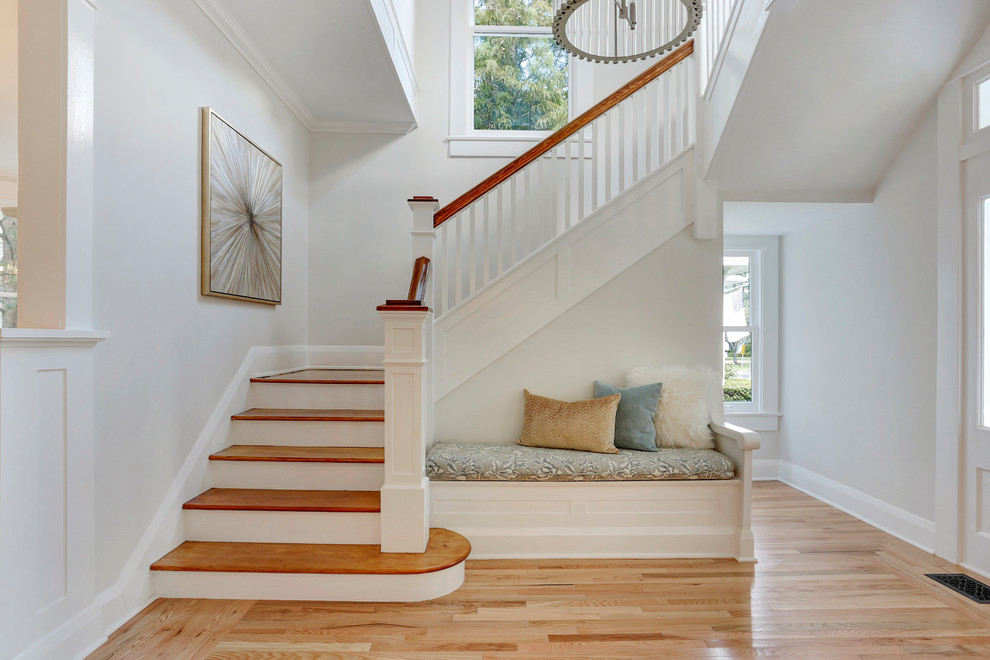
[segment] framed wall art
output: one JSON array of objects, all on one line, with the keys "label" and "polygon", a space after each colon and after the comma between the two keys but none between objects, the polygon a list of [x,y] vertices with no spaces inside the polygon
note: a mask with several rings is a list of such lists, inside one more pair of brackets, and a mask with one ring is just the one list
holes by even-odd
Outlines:
[{"label": "framed wall art", "polygon": [[202,169],[202,241],[201,270],[202,294],[275,305],[281,302],[282,230],[282,167],[280,163],[207,107],[202,109],[203,152]]}]

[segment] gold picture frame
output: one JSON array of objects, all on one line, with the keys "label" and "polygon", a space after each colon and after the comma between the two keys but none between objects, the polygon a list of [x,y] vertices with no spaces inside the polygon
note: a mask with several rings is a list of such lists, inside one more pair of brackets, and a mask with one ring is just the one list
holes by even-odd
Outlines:
[{"label": "gold picture frame", "polygon": [[282,164],[206,106],[202,112],[201,282],[203,295],[275,305],[281,304],[282,246]]}]

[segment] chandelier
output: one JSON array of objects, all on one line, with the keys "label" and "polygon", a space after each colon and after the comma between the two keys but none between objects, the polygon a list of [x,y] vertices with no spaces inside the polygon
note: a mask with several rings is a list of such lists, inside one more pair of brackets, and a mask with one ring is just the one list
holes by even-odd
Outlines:
[{"label": "chandelier", "polygon": [[702,13],[702,0],[563,0],[553,19],[553,36],[560,46],[578,58],[598,62],[620,63],[649,58],[673,49],[688,39],[698,26]]}]

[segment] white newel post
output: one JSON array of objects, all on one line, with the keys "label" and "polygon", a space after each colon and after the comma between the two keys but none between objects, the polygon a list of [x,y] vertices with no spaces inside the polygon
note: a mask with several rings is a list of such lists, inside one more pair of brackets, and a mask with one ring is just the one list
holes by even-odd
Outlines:
[{"label": "white newel post", "polygon": [[432,410],[426,358],[427,328],[432,326],[432,312],[425,306],[382,305],[378,310],[385,324],[385,477],[381,493],[382,552],[420,553],[425,551],[429,538],[429,482],[425,474],[425,459],[428,435],[427,407]]},{"label": "white newel post", "polygon": [[[433,402],[432,393],[432,374],[429,368],[432,346],[433,315],[428,306],[432,297],[432,287],[428,281],[422,301],[389,301],[378,309],[385,325],[385,478],[381,493],[382,552],[424,552],[429,540],[429,481],[425,474],[425,456],[432,439]],[[413,213],[413,258],[426,257],[433,263],[434,230],[433,217],[439,202],[433,197],[415,197],[407,200]]]}]

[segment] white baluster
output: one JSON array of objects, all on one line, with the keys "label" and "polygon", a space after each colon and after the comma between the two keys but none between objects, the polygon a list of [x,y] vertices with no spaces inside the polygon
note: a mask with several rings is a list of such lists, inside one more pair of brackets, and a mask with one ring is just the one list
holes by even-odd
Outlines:
[{"label": "white baluster", "polygon": [[671,153],[674,147],[673,141],[674,119],[674,106],[672,102],[671,93],[670,73],[666,73],[663,77],[663,103],[664,107],[663,114],[663,162],[668,162],[673,154]]},{"label": "white baluster", "polygon": [[448,236],[450,222],[449,220],[441,226],[441,262],[439,272],[440,277],[434,276],[434,279],[440,282],[440,294],[436,297],[438,309],[437,317],[445,313],[449,307],[449,272],[450,266]]},{"label": "white baluster", "polygon": [[644,113],[645,125],[644,141],[645,145],[645,168],[647,175],[654,170],[653,157],[655,150],[653,146],[656,130],[656,99],[654,89],[655,81],[651,81],[643,91],[645,107]]},{"label": "white baluster", "polygon": [[626,122],[625,117],[628,105],[624,102],[615,107],[616,121],[618,173],[618,192],[621,193],[626,187],[625,172],[626,174],[626,137],[625,126]]},{"label": "white baluster", "polygon": [[605,113],[604,118],[605,127],[604,134],[605,152],[604,156],[605,166],[605,186],[603,203],[608,203],[612,197],[612,187],[613,169],[614,165],[612,155],[612,120],[617,108],[614,108]]},{"label": "white baluster", "polygon": [[454,301],[452,307],[459,305],[463,298],[463,242],[462,238],[463,228],[463,214],[454,217],[453,221],[456,222],[455,229],[455,277],[455,292]]},{"label": "white baluster", "polygon": [[509,264],[510,267],[514,266],[518,260],[519,234],[517,227],[518,207],[517,184],[518,174],[512,177],[510,181],[510,201],[509,205],[510,219],[511,251],[511,256]]},{"label": "white baluster", "polygon": [[477,275],[477,248],[476,225],[476,218],[477,202],[473,202],[469,209],[469,228],[468,260],[469,264],[468,287],[468,296],[472,295],[476,289]]},{"label": "white baluster", "polygon": [[505,250],[504,245],[503,231],[504,221],[504,211],[503,198],[507,187],[503,184],[498,187],[495,194],[497,195],[497,209],[496,213],[497,223],[497,248],[496,277],[500,276],[504,269],[504,254]]},{"label": "white baluster", "polygon": [[600,161],[599,152],[599,127],[600,121],[596,119],[592,124],[592,160],[591,164],[592,176],[592,182],[591,195],[592,199],[591,208],[592,211],[597,210],[599,203],[599,167]]},{"label": "white baluster", "polygon": [[643,101],[643,94],[637,93],[630,99],[630,103],[632,116],[632,127],[630,139],[632,154],[632,178],[633,184],[640,179],[639,143],[645,133],[641,131],[640,122],[640,118],[643,113],[641,109]]},{"label": "white baluster", "polygon": [[490,278],[490,248],[489,244],[490,214],[490,205],[491,195],[489,194],[484,197],[482,213],[483,213],[483,227],[482,250],[483,248],[482,263],[483,269],[481,281],[481,286],[485,286],[488,282]]},{"label": "white baluster", "polygon": [[571,193],[572,167],[571,144],[573,138],[569,138],[565,140],[564,149],[564,196],[563,200],[564,204],[563,218],[565,230],[570,228],[571,224]]},{"label": "white baluster", "polygon": [[586,126],[578,131],[578,157],[577,174],[578,196],[577,221],[579,222],[584,219],[585,213],[585,181],[586,177],[585,156],[585,144]]}]

